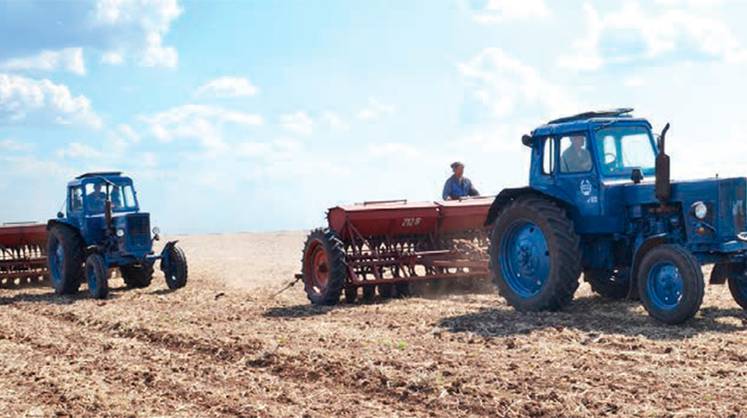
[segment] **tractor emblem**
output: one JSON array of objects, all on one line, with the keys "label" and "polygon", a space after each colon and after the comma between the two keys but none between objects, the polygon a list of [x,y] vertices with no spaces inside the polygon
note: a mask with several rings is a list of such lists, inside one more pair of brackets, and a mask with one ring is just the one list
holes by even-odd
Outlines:
[{"label": "tractor emblem", "polygon": [[587,179],[585,179],[580,182],[580,192],[585,196],[590,196],[592,192],[592,186],[591,182]]}]

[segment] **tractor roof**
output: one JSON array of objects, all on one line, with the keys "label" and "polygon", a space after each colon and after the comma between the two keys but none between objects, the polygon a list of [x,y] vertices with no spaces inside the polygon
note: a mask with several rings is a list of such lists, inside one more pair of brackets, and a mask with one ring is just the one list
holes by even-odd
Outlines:
[{"label": "tractor roof", "polygon": [[111,181],[122,182],[120,181],[132,182],[128,177],[122,177],[122,172],[114,171],[109,171],[107,172],[91,172],[85,173],[76,177],[71,181],[68,184],[69,187],[73,187],[81,185],[85,182],[90,179],[102,178]]},{"label": "tractor roof", "polygon": [[651,128],[650,123],[645,119],[631,117],[632,108],[620,108],[618,109],[586,112],[571,116],[559,118],[551,121],[537,128],[532,132],[532,136],[542,136],[560,134],[583,131],[587,129],[591,126],[602,126],[617,122],[624,122],[632,124],[643,124]]},{"label": "tractor roof", "polygon": [[122,172],[117,172],[111,171],[113,172],[91,172],[85,173],[76,177],[76,179],[80,179],[96,177],[116,177],[121,176]]}]

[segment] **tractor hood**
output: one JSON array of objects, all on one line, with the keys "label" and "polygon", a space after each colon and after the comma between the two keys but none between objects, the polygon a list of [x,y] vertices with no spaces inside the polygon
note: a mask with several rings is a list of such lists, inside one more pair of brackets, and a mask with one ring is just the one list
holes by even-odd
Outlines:
[{"label": "tractor hood", "polygon": [[[746,225],[747,201],[747,178],[733,178],[721,179],[716,178],[710,179],[672,182],[672,194],[668,204],[680,206],[682,215],[689,235],[698,228],[705,228],[706,233],[699,235],[711,242],[716,241],[724,242],[734,240],[737,235],[747,230]],[[626,206],[630,209],[659,204],[655,194],[655,183],[649,182],[638,184],[624,184],[622,194]],[[694,207],[699,201],[707,206],[707,214],[703,220],[697,219],[694,212]]]}]

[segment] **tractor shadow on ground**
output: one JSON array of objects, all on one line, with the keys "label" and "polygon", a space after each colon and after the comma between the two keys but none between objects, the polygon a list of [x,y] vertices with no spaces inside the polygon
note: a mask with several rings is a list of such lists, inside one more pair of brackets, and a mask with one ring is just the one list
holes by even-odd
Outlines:
[{"label": "tractor shadow on ground", "polygon": [[383,305],[394,299],[386,299],[377,297],[369,302],[358,301],[354,303],[347,303],[341,302],[337,305],[329,306],[306,304],[302,304],[290,306],[282,306],[269,308],[263,313],[263,317],[267,318],[290,319],[296,319],[312,317],[324,315],[332,311],[354,309],[370,305]]},{"label": "tractor shadow on ground", "polygon": [[[18,303],[41,303],[57,305],[69,305],[88,300],[94,300],[90,296],[85,288],[73,295],[58,295],[51,291],[43,293],[18,293],[11,296],[0,296],[0,305],[12,305]],[[109,302],[118,299],[122,292],[129,290],[126,286],[114,287],[109,289],[109,294],[106,299],[98,300],[98,302]]]},{"label": "tractor shadow on ground", "polygon": [[471,333],[488,338],[497,338],[530,334],[536,331],[554,329],[561,331],[566,328],[599,335],[642,336],[651,340],[681,340],[703,333],[729,333],[747,330],[747,315],[743,309],[709,307],[701,309],[696,317],[681,325],[668,325],[657,322],[648,316],[637,301],[612,301],[596,296],[575,299],[571,306],[560,312],[519,312],[508,306],[497,308],[483,308],[476,312],[443,318],[437,324],[448,332],[459,333]]}]

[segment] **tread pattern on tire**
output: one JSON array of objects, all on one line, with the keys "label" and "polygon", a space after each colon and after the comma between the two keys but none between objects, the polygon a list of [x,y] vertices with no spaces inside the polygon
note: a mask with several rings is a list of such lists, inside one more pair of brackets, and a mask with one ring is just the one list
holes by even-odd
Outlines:
[{"label": "tread pattern on tire", "polygon": [[106,267],[102,256],[94,253],[87,257],[85,269],[92,268],[98,282],[97,293],[93,293],[89,286],[89,292],[91,296],[97,299],[105,299],[108,295],[108,271]]},{"label": "tread pattern on tire", "polygon": [[65,253],[64,261],[64,265],[60,266],[62,276],[60,285],[53,283],[56,293],[61,295],[77,293],[84,278],[84,265],[85,258],[83,241],[77,231],[65,225],[53,225],[49,232],[50,236],[47,251],[48,257],[51,257],[54,251],[51,247],[53,240],[58,240],[58,245],[62,245]]},{"label": "tread pattern on tire", "polygon": [[[347,276],[347,270],[346,255],[343,244],[335,232],[328,228],[317,228],[310,232],[305,243],[302,257],[303,275],[303,281],[307,296],[311,303],[317,305],[334,305],[339,303],[341,293],[344,287]],[[305,259],[310,245],[315,241],[319,241],[324,247],[329,257],[330,269],[330,274],[324,293],[317,293],[309,289],[307,275],[310,274],[307,270],[308,267]]]},{"label": "tread pattern on tire", "polygon": [[[496,220],[490,242],[490,265],[491,279],[498,289],[500,295],[518,310],[529,311],[559,310],[570,304],[579,285],[579,278],[582,271],[581,262],[580,239],[576,233],[573,223],[562,208],[547,198],[533,194],[518,197],[503,209]],[[510,225],[510,221],[521,218],[546,224],[547,232],[542,225],[538,225],[546,235],[549,249],[557,259],[551,260],[550,277],[539,294],[529,299],[523,299],[514,293],[501,277],[501,269],[499,265],[500,255],[501,229]]]},{"label": "tread pattern on tire", "polygon": [[176,280],[172,280],[171,276],[167,276],[166,281],[169,288],[173,290],[185,287],[188,280],[188,267],[185,253],[179,246],[174,245],[171,251],[170,258],[171,268],[176,269],[176,270],[173,274],[176,278]]}]

